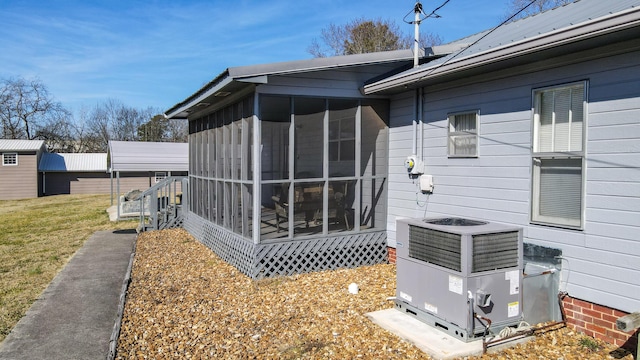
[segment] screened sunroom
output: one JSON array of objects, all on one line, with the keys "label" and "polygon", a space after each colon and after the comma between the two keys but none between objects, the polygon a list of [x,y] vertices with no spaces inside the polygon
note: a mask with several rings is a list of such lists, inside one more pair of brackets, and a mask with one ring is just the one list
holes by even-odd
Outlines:
[{"label": "screened sunroom", "polygon": [[388,147],[388,99],[364,97],[359,90],[366,80],[411,62],[411,51],[402,51],[236,68],[231,68],[189,98],[166,112],[168,118],[187,118],[189,122],[189,196],[186,229],[220,256],[252,278],[379,263],[387,260],[386,228]]}]

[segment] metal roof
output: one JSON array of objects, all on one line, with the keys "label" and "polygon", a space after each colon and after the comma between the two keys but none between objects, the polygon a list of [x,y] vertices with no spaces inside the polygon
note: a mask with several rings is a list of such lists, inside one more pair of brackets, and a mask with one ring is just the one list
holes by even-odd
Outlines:
[{"label": "metal roof", "polygon": [[144,171],[175,171],[184,172],[188,171],[189,164],[187,143],[149,142],[109,141],[110,172],[118,171],[131,172]]},{"label": "metal roof", "polygon": [[[400,90],[406,86],[420,86],[434,79],[455,74],[459,76],[469,75],[463,71],[495,63],[494,70],[521,62],[544,59],[543,52],[547,55],[556,55],[563,51],[574,51],[607,44],[606,38],[601,35],[617,36],[618,41],[637,37],[640,26],[640,0],[619,0],[613,1],[591,0],[578,0],[568,4],[457,40],[446,45],[471,45],[449,55],[379,81],[364,85],[365,93],[373,93]],[[541,56],[535,57],[536,52]]]},{"label": "metal roof", "polygon": [[[235,67],[230,67],[186,99],[167,110],[164,114],[169,118],[186,118],[190,108],[200,105],[208,106],[213,96],[221,98],[229,94],[256,84],[267,84],[267,76],[301,73],[357,66],[391,63],[403,61],[411,61],[414,57],[412,49],[400,50],[320,58]],[[424,57],[424,51],[421,51],[420,58]]]},{"label": "metal roof", "polygon": [[[264,75],[272,75],[307,72],[336,68],[399,61],[413,59],[413,51],[409,49],[401,50],[369,53],[339,56],[273,63],[229,68],[229,75],[235,78],[246,78]],[[423,57],[424,53],[419,55]]]},{"label": "metal roof", "polygon": [[107,172],[107,153],[43,153],[39,163],[38,170],[42,172]]},{"label": "metal roof", "polygon": [[0,151],[37,151],[44,147],[44,140],[24,140],[4,139],[0,139]]}]

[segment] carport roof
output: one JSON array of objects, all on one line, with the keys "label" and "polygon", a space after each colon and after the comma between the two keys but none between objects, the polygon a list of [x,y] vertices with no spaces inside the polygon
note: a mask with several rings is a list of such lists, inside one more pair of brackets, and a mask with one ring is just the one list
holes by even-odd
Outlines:
[{"label": "carport roof", "polygon": [[188,143],[152,142],[114,141],[109,141],[109,171],[114,172],[167,171],[184,172],[188,171]]},{"label": "carport roof", "polygon": [[44,153],[40,160],[38,170],[42,172],[107,172],[107,153]]}]

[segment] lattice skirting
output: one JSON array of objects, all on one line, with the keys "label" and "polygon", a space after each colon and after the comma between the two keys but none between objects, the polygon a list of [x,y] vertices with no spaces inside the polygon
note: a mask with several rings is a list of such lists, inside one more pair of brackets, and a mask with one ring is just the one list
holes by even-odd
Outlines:
[{"label": "lattice skirting", "polygon": [[219,256],[248,276],[254,279],[282,275],[286,276],[298,273],[346,268],[352,268],[365,265],[373,265],[387,262],[387,244],[385,231],[375,231],[346,235],[280,242],[267,244],[254,244],[238,235],[213,224],[202,218],[192,213],[188,213],[184,223],[186,229],[198,240],[214,251]]}]

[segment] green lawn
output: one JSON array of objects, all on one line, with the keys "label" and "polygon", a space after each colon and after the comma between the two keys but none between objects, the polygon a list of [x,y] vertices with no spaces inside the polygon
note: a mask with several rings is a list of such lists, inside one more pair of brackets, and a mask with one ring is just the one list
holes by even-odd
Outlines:
[{"label": "green lawn", "polygon": [[137,220],[116,222],[110,222],[106,210],[110,205],[110,195],[61,195],[33,199],[0,201],[0,341],[2,341],[35,300],[72,256],[94,232],[101,230],[120,229],[134,229],[137,225]]}]

